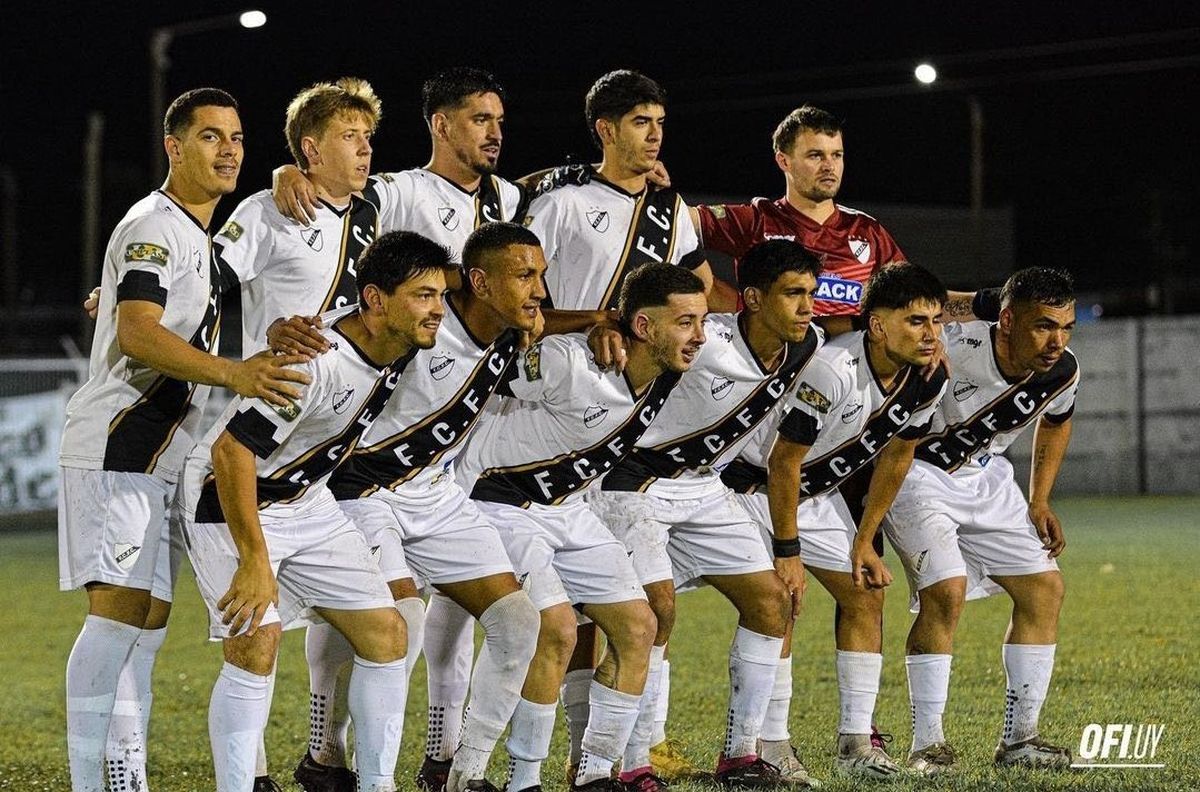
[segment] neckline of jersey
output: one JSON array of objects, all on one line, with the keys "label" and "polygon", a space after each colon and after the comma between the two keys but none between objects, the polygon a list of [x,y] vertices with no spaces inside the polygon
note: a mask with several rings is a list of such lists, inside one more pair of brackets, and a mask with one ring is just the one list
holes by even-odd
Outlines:
[{"label": "neckline of jersey", "polygon": [[816,229],[824,230],[832,227],[834,223],[843,213],[842,206],[834,202],[834,211],[822,224],[803,213],[789,202],[786,195],[773,202],[784,211],[804,224]]},{"label": "neckline of jersey", "polygon": [[187,209],[164,190],[160,188],[155,191],[159,193],[173,204],[205,234],[209,234],[209,228],[205,226]]},{"label": "neckline of jersey", "polygon": [[[449,178],[426,168],[420,168],[424,171],[442,180],[465,195],[473,197],[479,192],[479,187],[473,190],[468,190],[461,185]],[[480,185],[482,182],[483,178],[488,178],[489,176],[480,175]]]},{"label": "neckline of jersey", "polygon": [[1023,376],[1011,377],[1005,374],[998,357],[996,346],[996,335],[998,324],[992,322],[989,326],[989,345],[992,361],[998,374],[1007,384],[1012,385],[1019,384],[1024,382],[1031,378],[1034,374],[1032,370]]},{"label": "neckline of jersey", "polygon": [[641,191],[635,193],[627,190],[611,182],[597,174],[594,174],[591,181],[600,185],[607,187],[612,190],[625,197],[635,200],[646,194],[649,189],[649,185],[644,186]]},{"label": "neckline of jersey", "polygon": [[741,311],[736,314],[736,322],[738,335],[741,339],[751,358],[762,374],[767,375],[776,373],[788,356],[790,344],[785,341],[783,353],[780,357],[774,369],[768,368],[759,357],[751,345],[747,336],[743,325],[744,311]]}]

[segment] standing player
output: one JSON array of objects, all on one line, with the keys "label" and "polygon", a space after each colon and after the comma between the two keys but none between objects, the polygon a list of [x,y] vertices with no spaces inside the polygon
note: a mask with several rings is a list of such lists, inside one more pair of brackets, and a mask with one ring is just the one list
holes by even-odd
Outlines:
[{"label": "standing player", "polygon": [[355,649],[347,703],[356,723],[358,791],[393,792],[407,687],[405,626],[360,531],[339,509],[325,482],[380,413],[417,348],[432,348],[443,313],[444,271],[451,266],[446,249],[416,234],[398,233],[381,237],[361,259],[358,309],[336,320],[325,333],[331,351],[305,364],[311,382],[297,403],[281,410],[258,401],[236,400],[188,457],[182,491],[189,551],[211,620],[210,637],[223,641],[225,662],[213,690],[208,717],[218,792],[250,792],[255,780],[255,749],[268,712],[267,690],[282,629],[298,626],[316,614],[343,633]]},{"label": "standing player", "polygon": [[818,347],[820,334],[809,325],[820,266],[817,258],[792,241],[772,240],[750,250],[738,275],[747,307],[739,314],[712,314],[706,321],[707,344],[632,452],[607,475],[590,503],[627,548],[658,620],[651,680],[637,729],[624,757],[621,781],[632,790],[662,789],[662,783],[653,773],[649,753],[660,664],[674,621],[676,587],[703,580],[721,592],[737,609],[740,617],[729,657],[730,690],[726,736],[714,777],[728,787],[774,786],[780,775],[757,756],[756,743],[775,676],[791,609],[789,598],[762,543],[757,525],[735,501],[719,474],[770,414]]},{"label": "standing player", "polygon": [[[88,590],[89,614],[72,648],[66,675],[68,748],[73,790],[103,790],[106,738],[112,728],[108,760],[112,785],[145,785],[145,739],[151,699],[150,678],[170,610],[173,554],[168,535],[168,509],[184,455],[194,440],[210,384],[219,384],[286,408],[304,376],[283,366],[302,359],[261,355],[238,364],[215,356],[220,314],[220,275],[207,228],[219,198],[235,189],[242,156],[242,132],[235,100],[222,90],[207,88],[190,91],[173,100],[164,119],[164,146],[170,165],[165,185],[134,205],[116,228],[108,244],[88,380],[69,402],[60,459],[63,470],[59,504],[60,588]],[[123,707],[114,710],[119,681]]]},{"label": "standing player", "polygon": [[[1002,309],[998,323],[974,322],[947,326],[945,342],[951,369],[953,398],[945,398],[934,417],[932,432],[917,448],[914,466],[890,511],[884,529],[900,555],[920,608],[908,637],[906,658],[914,727],[910,766],[929,775],[952,768],[956,759],[943,734],[942,714],[948,695],[953,637],[964,600],[1005,591],[1013,601],[1013,612],[1002,651],[1007,684],[1003,733],[994,755],[996,764],[1062,768],[1071,765],[1070,750],[1044,742],[1039,735],[1038,720],[1053,669],[1064,583],[1055,560],[1065,546],[1062,525],[1048,502],[1068,445],[1079,373],[1076,358],[1066,347],[1076,320],[1071,277],[1062,271],[1038,267],[1021,270],[1010,277],[1001,292]],[[1036,426],[1028,504],[1022,496],[1003,451],[1030,426]]]},{"label": "standing player", "polygon": [[[836,638],[840,715],[836,769],[840,774],[872,779],[890,778],[901,770],[873,738],[872,720],[881,670],[883,588],[892,578],[872,546],[876,530],[910,466],[913,450],[946,387],[945,370],[940,366],[929,381],[920,372],[933,359],[945,290],[933,275],[912,264],[887,266],[869,278],[862,303],[868,329],[840,336],[824,346],[804,372],[790,397],[775,438],[763,438],[744,455],[742,491],[758,487],[760,493],[741,499],[763,526],[773,525],[771,542],[777,570],[795,597],[804,592],[806,568],[837,601]],[[856,526],[838,488],[846,479],[874,461],[863,515]],[[733,471],[726,470],[728,480],[735,481]]]},{"label": "standing player", "polygon": [[540,789],[540,766],[548,752],[559,690],[575,640],[576,618],[572,604],[604,630],[610,644],[590,686],[590,716],[582,741],[582,755],[573,789],[608,790],[611,770],[624,751],[639,711],[656,623],[624,548],[585,504],[582,497],[590,485],[624,458],[648,427],[683,372],[692,365],[704,340],[705,301],[702,281],[684,269],[662,264],[648,264],[630,274],[622,286],[619,314],[631,340],[625,372],[599,369],[581,335],[553,336],[528,349],[508,387],[513,395],[489,417],[462,457],[458,476],[470,486],[472,496],[505,536],[510,556],[543,616],[538,644],[513,720],[507,748],[513,761],[508,790]]}]

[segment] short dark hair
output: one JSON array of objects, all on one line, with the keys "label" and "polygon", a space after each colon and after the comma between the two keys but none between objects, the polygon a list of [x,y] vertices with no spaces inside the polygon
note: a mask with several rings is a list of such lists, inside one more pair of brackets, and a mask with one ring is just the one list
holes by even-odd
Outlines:
[{"label": "short dark hair", "polygon": [[658,83],[641,73],[630,70],[614,70],[600,77],[589,89],[585,102],[585,116],[591,136],[597,146],[602,146],[601,141],[595,129],[598,118],[615,122],[641,104],[657,104],[666,107],[666,92]]},{"label": "short dark hair", "polygon": [[637,312],[646,308],[665,306],[673,294],[705,294],[705,287],[699,277],[686,268],[666,263],[647,263],[637,268],[626,276],[621,286],[618,307],[618,320],[625,332],[630,332],[633,318]]},{"label": "short dark hair", "polygon": [[173,100],[166,111],[163,122],[164,136],[173,136],[178,137],[184,134],[192,122],[195,108],[206,106],[227,107],[238,111],[238,103],[228,92],[215,88],[197,88],[185,92]]},{"label": "short dark hair", "polygon": [[463,105],[469,97],[479,94],[494,93],[500,98],[501,102],[505,102],[505,90],[494,75],[479,68],[460,66],[439,72],[424,82],[421,93],[422,97],[422,112],[427,124],[435,112],[455,109]]},{"label": "short dark hair", "polygon": [[366,286],[372,284],[390,296],[403,282],[433,270],[454,270],[449,249],[415,232],[396,231],[384,234],[369,245],[359,261],[357,279],[360,303]]},{"label": "short dark hair", "polygon": [[809,105],[804,105],[790,112],[777,126],[772,136],[773,148],[775,152],[787,153],[792,149],[798,136],[805,130],[822,133],[831,136],[842,133],[843,122],[831,113]]},{"label": "short dark hair", "polygon": [[540,247],[541,243],[536,234],[527,228],[517,224],[508,222],[490,222],[482,225],[471,233],[464,245],[462,252],[462,262],[464,269],[483,268],[489,255],[515,245]]},{"label": "short dark hair", "polygon": [[1046,267],[1029,267],[1013,273],[1007,280],[1001,289],[1000,298],[1002,307],[1007,307],[1016,302],[1038,303],[1054,307],[1061,307],[1075,301],[1073,277],[1064,270]]},{"label": "short dark hair", "polygon": [[753,287],[766,292],[784,272],[793,271],[810,274],[815,278],[819,276],[822,266],[820,259],[797,242],[786,239],[770,239],[753,246],[739,262],[737,272],[737,283],[740,291]]},{"label": "short dark hair", "polygon": [[897,309],[903,308],[918,300],[944,305],[947,299],[947,291],[936,275],[921,266],[905,262],[898,262],[883,267],[870,276],[864,288],[860,308],[864,316],[876,310]]}]

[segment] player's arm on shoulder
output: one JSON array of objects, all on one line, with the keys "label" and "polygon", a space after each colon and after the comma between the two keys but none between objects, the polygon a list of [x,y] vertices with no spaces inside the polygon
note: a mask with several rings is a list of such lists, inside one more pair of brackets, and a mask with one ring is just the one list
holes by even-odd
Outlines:
[{"label": "player's arm on shoulder", "polygon": [[943,318],[944,322],[966,322],[979,320],[998,321],[1000,308],[999,287],[992,287],[972,291],[948,291],[948,299],[944,306]]},{"label": "player's arm on shoulder", "polygon": [[272,173],[271,195],[280,213],[299,224],[306,226],[317,219],[317,195],[315,186],[295,164],[286,164],[275,169]]},{"label": "player's arm on shoulder", "polygon": [[269,553],[258,516],[255,453],[226,430],[213,443],[211,454],[218,498],[233,540],[238,551],[238,567],[231,580],[229,588],[216,605],[222,612],[222,622],[230,627],[230,635],[234,635],[248,622],[250,635],[256,631],[269,605],[278,601],[278,587],[270,562]]},{"label": "player's arm on shoulder", "polygon": [[1029,490],[1030,496],[1029,515],[1050,558],[1058,557],[1065,547],[1065,538],[1061,522],[1050,506],[1050,497],[1069,444],[1073,423],[1069,416],[1060,421],[1043,414],[1036,425],[1034,438]]}]

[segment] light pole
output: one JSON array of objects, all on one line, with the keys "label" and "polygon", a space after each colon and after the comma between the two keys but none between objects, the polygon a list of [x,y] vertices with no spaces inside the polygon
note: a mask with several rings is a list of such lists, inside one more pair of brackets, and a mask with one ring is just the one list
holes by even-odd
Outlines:
[{"label": "light pole", "polygon": [[163,130],[162,125],[166,107],[166,76],[171,64],[167,51],[177,37],[216,30],[239,27],[250,29],[263,26],[267,20],[266,14],[258,10],[248,10],[243,12],[178,23],[152,29],[149,41],[149,51],[151,70],[151,144],[153,174],[155,183],[161,183],[166,172],[162,149]]},{"label": "light pole", "polygon": [[[984,165],[983,152],[983,137],[984,117],[982,105],[976,95],[972,93],[966,96],[970,123],[970,146],[971,150],[970,175],[970,203],[973,219],[977,225],[982,218]],[[931,63],[923,62],[914,68],[914,78],[923,85],[931,85],[936,81],[938,76],[936,68]]]}]

